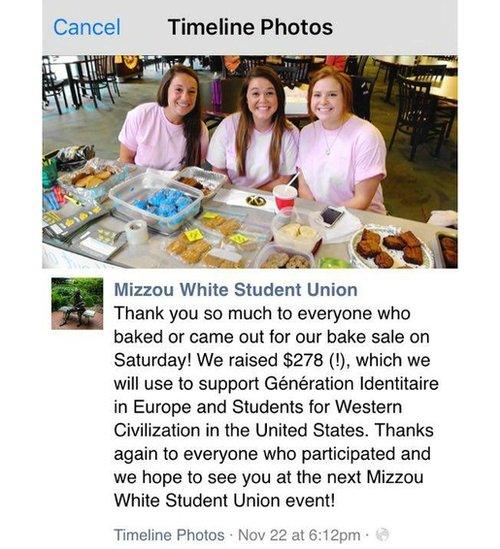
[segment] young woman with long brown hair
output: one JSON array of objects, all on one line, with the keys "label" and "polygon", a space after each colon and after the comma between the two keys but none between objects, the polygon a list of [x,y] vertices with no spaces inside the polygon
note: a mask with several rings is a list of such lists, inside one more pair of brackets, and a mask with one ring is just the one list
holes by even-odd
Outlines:
[{"label": "young woman with long brown hair", "polygon": [[309,115],[317,120],[301,129],[298,158],[299,176],[299,196],[331,204],[386,213],[383,201],[381,182],[386,176],[386,149],[384,140],[379,130],[369,122],[354,115],[352,111],[353,96],[350,77],[330,66],[326,66],[313,75],[309,86],[308,95]]},{"label": "young woman with long brown hair", "polygon": [[208,131],[201,119],[201,108],[199,94],[199,82],[196,73],[191,69],[182,65],[175,65],[164,75],[157,93],[157,101],[140,105],[129,112],[119,135],[120,147],[120,161],[166,170],[176,170],[186,166],[200,166],[205,159],[208,146]]},{"label": "young woman with long brown hair", "polygon": [[239,111],[225,118],[217,128],[210,142],[207,158],[215,172],[226,174],[233,184],[247,187],[260,188],[268,190],[279,184],[287,183],[296,171],[296,160],[298,148],[298,130],[286,118],[284,113],[285,103],[285,94],[278,76],[271,68],[264,66],[257,66],[250,71],[243,84],[240,94]]}]

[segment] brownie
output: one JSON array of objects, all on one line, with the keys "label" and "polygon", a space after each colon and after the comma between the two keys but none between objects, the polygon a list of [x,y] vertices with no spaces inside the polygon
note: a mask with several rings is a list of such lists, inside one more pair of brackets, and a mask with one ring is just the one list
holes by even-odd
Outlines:
[{"label": "brownie", "polygon": [[407,231],[399,235],[400,237],[404,242],[407,247],[417,247],[421,246],[421,242],[411,231]]},{"label": "brownie", "polygon": [[446,266],[450,268],[457,268],[458,262],[458,255],[456,251],[450,250],[446,250],[446,248],[443,252],[443,254]]},{"label": "brownie", "polygon": [[367,229],[364,229],[362,235],[361,240],[368,240],[378,243],[376,244],[380,244],[380,242],[381,238],[379,234],[374,232]]},{"label": "brownie", "polygon": [[405,247],[405,243],[399,236],[392,235],[384,237],[383,241],[384,247],[385,245],[388,249],[401,250]]},{"label": "brownie", "polygon": [[423,256],[421,246],[409,247],[411,246],[406,246],[404,249],[403,259],[408,263],[421,266],[423,263]]},{"label": "brownie", "polygon": [[386,252],[383,251],[377,255],[374,260],[375,263],[378,267],[383,269],[390,268],[393,266],[394,262],[393,258]]},{"label": "brownie", "polygon": [[373,258],[382,251],[378,243],[373,240],[361,240],[356,247],[357,252],[364,258]]},{"label": "brownie", "polygon": [[440,240],[441,246],[443,250],[451,250],[455,252],[457,251],[457,243],[456,239],[449,237],[442,237]]}]

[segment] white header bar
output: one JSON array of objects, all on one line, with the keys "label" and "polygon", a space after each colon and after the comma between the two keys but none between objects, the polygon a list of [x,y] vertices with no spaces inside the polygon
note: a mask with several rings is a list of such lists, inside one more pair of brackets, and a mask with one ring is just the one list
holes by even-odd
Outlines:
[{"label": "white header bar", "polygon": [[43,23],[43,54],[159,54],[178,55],[267,54],[457,54],[457,0],[423,0],[408,2],[400,0],[359,0],[352,3],[331,1],[313,4],[276,0],[253,0],[244,4],[219,0],[184,3],[143,0],[136,2],[91,0],[81,1],[46,0],[44,4]]}]

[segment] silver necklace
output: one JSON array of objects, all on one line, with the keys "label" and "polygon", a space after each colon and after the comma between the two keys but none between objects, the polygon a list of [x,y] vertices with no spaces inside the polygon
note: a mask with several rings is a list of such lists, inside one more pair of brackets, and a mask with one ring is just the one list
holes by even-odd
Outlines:
[{"label": "silver necklace", "polygon": [[344,126],[348,119],[346,119],[339,128],[339,130],[336,135],[332,144],[330,145],[328,142],[327,136],[325,128],[321,125],[325,142],[326,147],[325,152],[326,155],[329,156]]}]

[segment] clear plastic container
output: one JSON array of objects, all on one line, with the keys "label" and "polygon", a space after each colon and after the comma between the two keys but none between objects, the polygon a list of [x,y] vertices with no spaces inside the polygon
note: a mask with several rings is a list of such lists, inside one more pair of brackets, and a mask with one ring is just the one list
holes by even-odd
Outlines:
[{"label": "clear plastic container", "polygon": [[[164,234],[171,234],[178,230],[182,225],[199,213],[203,196],[203,192],[168,178],[162,177],[156,173],[147,172],[136,176],[118,185],[109,191],[109,196],[117,210],[130,219],[144,219],[149,227],[153,228]],[[192,201],[189,205],[173,215],[166,218],[133,205],[134,200],[147,200],[152,195],[162,189],[172,189],[180,191],[190,197]]]},{"label": "clear plastic container", "polygon": [[290,259],[294,256],[299,256],[309,263],[302,268],[314,268],[315,264],[313,255],[309,252],[300,252],[293,248],[283,246],[272,243],[263,247],[255,259],[253,266],[256,268],[263,268],[262,265],[274,254],[286,254],[288,258],[287,262],[282,265],[276,265],[276,268],[297,268],[288,264]]},{"label": "clear plastic container", "polygon": [[[272,221],[271,227],[275,243],[279,245],[288,247],[298,251],[308,253],[314,250],[324,235],[324,228],[321,224],[317,212],[309,212],[292,208],[285,208],[277,213]],[[286,227],[290,228],[287,231]]]},{"label": "clear plastic container", "polygon": [[192,166],[181,169],[174,177],[174,179],[180,181],[182,177],[195,179],[203,188],[204,201],[213,197],[217,192],[225,183],[229,183],[228,179],[225,175],[210,171],[204,170],[195,166]]}]

